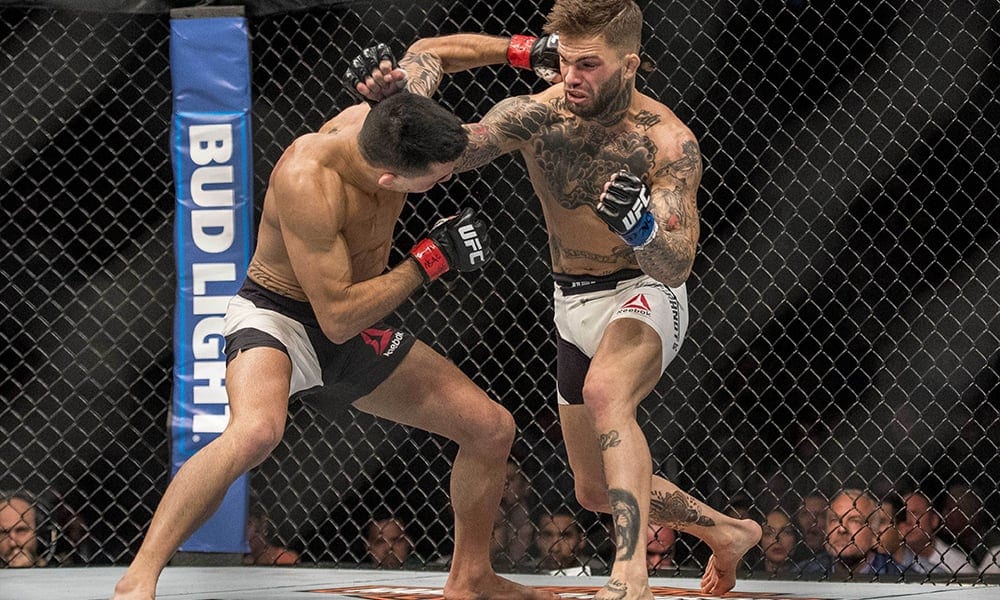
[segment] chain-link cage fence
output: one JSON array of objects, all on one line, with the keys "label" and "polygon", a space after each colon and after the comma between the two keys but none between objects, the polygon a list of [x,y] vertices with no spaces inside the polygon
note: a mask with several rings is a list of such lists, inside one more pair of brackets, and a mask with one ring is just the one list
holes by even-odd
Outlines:
[{"label": "chain-link cage fence", "polygon": [[[685,346],[639,413],[658,471],[720,510],[765,521],[774,509],[790,517],[790,527],[767,520],[801,567],[781,572],[792,577],[830,577],[823,563],[824,511],[839,489],[860,487],[880,500],[919,489],[937,510],[918,521],[898,499],[879,540],[890,551],[902,536],[918,549],[929,538],[950,552],[890,578],[980,579],[994,569],[1000,511],[1000,210],[998,160],[1000,11],[996,2],[641,2],[646,20],[639,88],[671,107],[699,138],[706,169],[699,198],[703,233],[689,289],[692,319]],[[0,94],[2,194],[3,405],[0,409],[0,488],[32,490],[47,499],[56,535],[48,550],[58,564],[128,563],[167,483],[173,287],[172,196],[168,132],[171,112],[167,14],[112,14],[4,6],[0,10],[4,59]],[[534,572],[544,563],[531,542],[540,513],[565,511],[579,521],[587,538],[578,559],[605,568],[614,555],[606,520],[581,509],[575,500],[555,408],[555,346],[545,226],[520,158],[506,157],[413,198],[397,228],[396,248],[409,248],[436,218],[474,200],[490,217],[497,257],[481,275],[447,279],[413,296],[393,317],[446,356],[513,413],[518,426],[509,486],[494,535],[498,569]],[[413,547],[407,568],[446,568],[452,542],[447,480],[454,447],[439,438],[345,410],[333,414],[293,403],[284,441],[250,479],[253,502],[268,514],[276,541],[301,553],[303,562],[346,567],[370,562],[365,540],[370,521],[392,515],[404,522]],[[272,167],[286,145],[354,101],[340,81],[348,60],[373,42],[387,42],[398,54],[419,37],[469,30],[503,35],[540,32],[550,3],[408,0],[251,11],[255,192],[258,208]],[[466,121],[476,120],[501,98],[544,89],[531,72],[499,67],[448,76],[437,97]],[[692,573],[704,567],[709,549],[689,535],[680,535],[657,574]],[[765,576],[768,553],[750,552],[743,569]]]}]

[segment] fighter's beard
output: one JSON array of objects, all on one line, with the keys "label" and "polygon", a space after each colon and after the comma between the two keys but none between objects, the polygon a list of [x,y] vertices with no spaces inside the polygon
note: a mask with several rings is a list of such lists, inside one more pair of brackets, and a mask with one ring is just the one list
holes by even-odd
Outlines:
[{"label": "fighter's beard", "polygon": [[565,103],[574,115],[587,120],[593,120],[605,127],[610,127],[622,121],[625,117],[630,106],[633,91],[632,80],[623,78],[621,68],[599,87],[594,97],[594,101],[589,107],[580,107],[572,103]]}]

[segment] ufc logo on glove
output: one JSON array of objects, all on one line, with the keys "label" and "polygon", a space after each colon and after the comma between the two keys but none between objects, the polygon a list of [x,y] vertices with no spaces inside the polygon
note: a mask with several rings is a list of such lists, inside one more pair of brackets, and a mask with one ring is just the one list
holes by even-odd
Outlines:
[{"label": "ufc logo on glove", "polygon": [[481,262],[485,262],[485,257],[483,251],[483,246],[480,240],[477,232],[473,224],[467,224],[459,228],[460,237],[464,240],[464,245],[472,250],[467,256],[470,264],[475,264]]}]

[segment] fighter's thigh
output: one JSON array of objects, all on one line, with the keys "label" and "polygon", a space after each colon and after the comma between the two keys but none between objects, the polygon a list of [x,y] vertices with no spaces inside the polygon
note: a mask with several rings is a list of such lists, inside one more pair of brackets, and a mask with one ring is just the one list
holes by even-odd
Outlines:
[{"label": "fighter's thigh", "polygon": [[635,406],[652,391],[662,375],[662,341],[660,335],[650,326],[637,319],[620,318],[612,321],[607,326],[591,362],[585,382],[585,402],[587,388],[592,386],[615,391],[615,393],[625,395]]},{"label": "fighter's thigh", "polygon": [[242,351],[229,362],[226,371],[226,386],[232,423],[240,423],[250,421],[263,421],[272,426],[283,427],[287,415],[291,369],[291,362],[287,355],[280,350],[269,347],[257,347]]},{"label": "fighter's thigh", "polygon": [[478,435],[511,419],[509,412],[491,399],[455,365],[422,342],[417,340],[404,359],[388,378],[368,395],[354,402],[356,408],[367,413],[455,439]]}]

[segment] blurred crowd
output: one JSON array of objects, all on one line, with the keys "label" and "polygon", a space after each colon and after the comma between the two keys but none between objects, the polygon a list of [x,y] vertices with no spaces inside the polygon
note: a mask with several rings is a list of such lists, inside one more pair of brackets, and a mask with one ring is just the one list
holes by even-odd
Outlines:
[{"label": "blurred crowd", "polygon": [[[791,510],[778,503],[761,512],[745,495],[732,498],[725,510],[734,517],[757,519],[764,531],[758,547],[744,558],[741,576],[813,580],[921,580],[930,578],[967,581],[1000,574],[1000,527],[986,500],[991,495],[962,482],[955,482],[934,493],[914,487],[877,494],[867,489],[845,488],[828,495],[818,491],[795,499]],[[564,506],[545,508],[532,493],[530,481],[514,461],[508,464],[506,489],[497,513],[491,549],[497,572],[545,573],[555,575],[601,575],[608,569],[614,554],[614,529],[607,518]],[[0,493],[0,566],[13,568],[89,564],[95,544],[82,517],[59,499],[42,498],[25,491]],[[427,530],[414,515],[382,508],[356,527],[359,549],[353,553],[357,567],[380,569],[406,569],[447,568],[450,558],[439,540],[428,540]],[[287,566],[314,561],[308,547],[294,531],[284,541],[273,520],[276,507],[253,506],[250,511],[246,532],[249,549],[242,560],[245,565]],[[695,538],[669,528],[650,526],[647,532],[647,563],[650,574],[694,576],[705,565],[706,551]],[[432,552],[421,551],[423,540]]]}]

